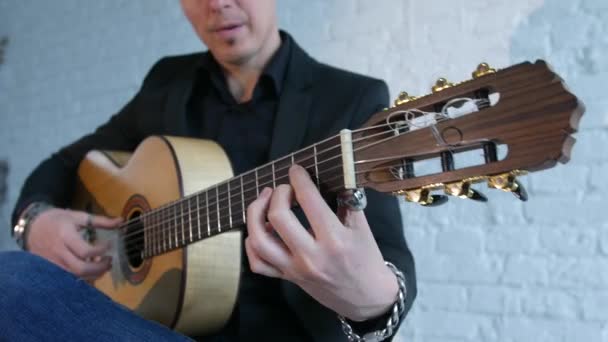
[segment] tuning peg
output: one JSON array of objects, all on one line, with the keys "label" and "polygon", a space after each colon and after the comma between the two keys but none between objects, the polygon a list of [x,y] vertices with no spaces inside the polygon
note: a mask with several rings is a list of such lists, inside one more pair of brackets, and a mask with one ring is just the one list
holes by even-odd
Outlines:
[{"label": "tuning peg", "polygon": [[415,100],[418,97],[412,96],[411,96],[406,92],[402,91],[394,102],[394,105],[397,106],[404,104],[411,101]]},{"label": "tuning peg", "polygon": [[492,188],[499,189],[504,191],[513,193],[515,197],[523,201],[527,201],[528,197],[527,192],[521,183],[516,179],[516,175],[512,173],[506,173],[489,177],[488,182],[488,186]]},{"label": "tuning peg", "polygon": [[511,191],[513,193],[515,197],[524,202],[528,200],[528,196],[527,192],[524,187],[518,180],[514,180],[515,189]]},{"label": "tuning peg", "polygon": [[487,63],[483,62],[478,65],[476,70],[472,73],[472,78],[476,79],[483,76],[489,74],[494,73],[497,71],[495,69],[490,67]]},{"label": "tuning peg", "polygon": [[470,182],[463,181],[461,182],[449,183],[444,186],[444,192],[449,195],[454,196],[465,199],[469,199],[482,202],[487,202],[487,197],[480,192],[472,188]]},{"label": "tuning peg", "polygon": [[435,93],[441,91],[454,85],[454,84],[448,81],[444,78],[439,78],[436,82],[434,86],[432,88],[432,92]]},{"label": "tuning peg", "polygon": [[423,206],[438,206],[447,202],[448,197],[443,195],[432,195],[429,189],[416,189],[414,190],[405,191],[405,197],[406,201],[411,202],[417,203]]}]

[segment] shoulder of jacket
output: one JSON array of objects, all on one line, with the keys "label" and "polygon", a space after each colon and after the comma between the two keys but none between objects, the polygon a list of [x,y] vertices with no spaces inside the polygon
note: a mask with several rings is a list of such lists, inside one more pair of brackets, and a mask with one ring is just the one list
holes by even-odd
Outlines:
[{"label": "shoulder of jacket", "polygon": [[198,53],[194,53],[182,55],[167,56],[160,59],[155,63],[148,73],[144,81],[144,86],[162,86],[162,85],[170,82],[177,77],[190,70],[194,70],[195,68],[203,57],[204,53],[199,51]]}]

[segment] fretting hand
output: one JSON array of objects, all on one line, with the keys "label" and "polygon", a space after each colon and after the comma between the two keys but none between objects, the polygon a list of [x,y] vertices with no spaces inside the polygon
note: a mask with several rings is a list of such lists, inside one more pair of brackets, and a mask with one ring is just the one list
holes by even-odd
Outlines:
[{"label": "fretting hand", "polygon": [[[386,266],[363,212],[340,208],[337,216],[324,201],[305,169],[296,165],[289,170],[290,185],[280,185],[274,190],[265,187],[258,199],[250,204],[247,211],[247,227],[249,235],[245,242],[246,252],[253,272],[271,277],[283,278],[296,284],[323,305],[352,320],[361,321],[376,317],[386,312],[395,301],[398,291],[397,278]],[[303,227],[291,209],[294,197],[303,210],[312,228],[310,232]]]}]

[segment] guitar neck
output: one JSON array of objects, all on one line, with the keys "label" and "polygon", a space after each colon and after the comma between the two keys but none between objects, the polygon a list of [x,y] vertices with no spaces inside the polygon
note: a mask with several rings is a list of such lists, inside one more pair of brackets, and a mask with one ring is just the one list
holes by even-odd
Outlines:
[{"label": "guitar neck", "polygon": [[337,135],[323,141],[273,161],[196,193],[143,214],[140,220],[145,232],[143,254],[144,258],[154,256],[242,226],[246,223],[246,209],[258,196],[265,187],[275,188],[282,184],[289,184],[288,170],[291,166],[297,164],[303,167],[308,171],[317,187],[322,193],[335,192],[344,188],[344,179],[340,136]]}]

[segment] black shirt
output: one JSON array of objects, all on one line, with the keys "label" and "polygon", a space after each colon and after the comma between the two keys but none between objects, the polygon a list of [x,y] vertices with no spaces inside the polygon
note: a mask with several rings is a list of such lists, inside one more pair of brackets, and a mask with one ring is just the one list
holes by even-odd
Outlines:
[{"label": "black shirt", "polygon": [[[251,100],[239,104],[230,92],[224,75],[219,65],[209,53],[204,56],[197,77],[196,84],[189,102],[188,117],[191,127],[200,129],[199,134],[220,144],[229,156],[235,176],[270,161],[269,153],[275,116],[291,51],[291,42],[289,36],[281,34],[282,44],[263,71],[254,89]],[[215,337],[218,341],[247,340],[260,340],[269,341],[271,331],[273,340],[293,340],[300,335],[304,341],[310,339],[289,313],[290,309],[282,298],[279,280],[252,273],[245,254],[243,254],[242,272],[237,304],[230,320],[225,328]],[[245,238],[248,231],[243,227]]]}]

